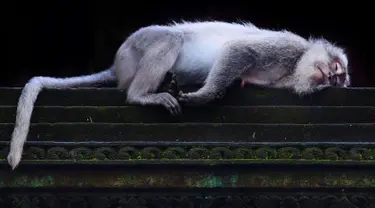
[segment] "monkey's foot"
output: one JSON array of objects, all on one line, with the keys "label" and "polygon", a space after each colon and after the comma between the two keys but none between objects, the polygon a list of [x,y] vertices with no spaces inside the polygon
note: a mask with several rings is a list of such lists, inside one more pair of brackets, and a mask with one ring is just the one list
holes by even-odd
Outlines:
[{"label": "monkey's foot", "polygon": [[22,154],[22,148],[21,150],[17,150],[11,149],[11,150],[8,155],[7,158],[9,165],[11,166],[13,170],[17,167],[21,160]]},{"label": "monkey's foot", "polygon": [[180,90],[178,100],[187,104],[188,105],[196,106],[199,105],[203,105],[207,104],[213,100],[221,98],[224,94],[225,93],[202,93],[198,91],[199,92],[184,93],[181,91]]}]

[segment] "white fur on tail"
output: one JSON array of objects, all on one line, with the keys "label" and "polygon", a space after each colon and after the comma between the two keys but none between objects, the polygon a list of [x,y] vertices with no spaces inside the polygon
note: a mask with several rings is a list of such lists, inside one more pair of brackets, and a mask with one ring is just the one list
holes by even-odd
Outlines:
[{"label": "white fur on tail", "polygon": [[17,167],[22,157],[23,147],[28,135],[31,117],[36,99],[43,88],[48,89],[61,89],[75,87],[80,87],[87,86],[99,83],[109,82],[116,81],[116,77],[114,73],[111,69],[109,69],[95,74],[75,77],[67,78],[39,77],[34,77],[27,83],[22,91],[18,102],[15,125],[14,130],[12,134],[10,146],[10,151],[7,157],[8,161],[13,170]]}]

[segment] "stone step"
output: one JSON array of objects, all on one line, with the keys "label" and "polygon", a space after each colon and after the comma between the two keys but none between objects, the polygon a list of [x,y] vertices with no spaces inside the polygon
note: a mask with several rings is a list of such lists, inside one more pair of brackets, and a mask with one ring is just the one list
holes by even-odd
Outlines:
[{"label": "stone step", "polygon": [[[165,141],[173,141],[177,142],[192,141],[209,142],[207,141],[244,142],[324,142],[330,141],[333,142],[371,142],[375,141],[375,123],[361,124],[255,124],[227,123],[223,124],[215,123],[184,123],[180,124],[176,123],[168,124],[155,123],[151,124],[111,123],[58,123],[54,124],[46,123],[40,123],[38,124],[32,124],[29,134],[29,141],[72,141],[76,142],[91,141],[142,141],[146,142]],[[9,141],[14,125],[11,123],[7,124],[0,124],[0,139],[3,141]]]},{"label": "stone step", "polygon": [[[375,106],[291,106],[231,106],[197,107],[187,107],[183,108],[183,113],[180,117],[171,116],[164,108],[154,107],[149,107],[145,108],[136,106],[36,106],[32,116],[32,123],[80,122],[119,123],[176,123],[180,122],[201,123],[301,123],[305,124],[322,123],[375,123]],[[0,123],[13,123],[15,120],[16,106],[0,106]]]},{"label": "stone step", "polygon": [[[230,87],[226,95],[222,100],[214,102],[218,104],[225,105],[247,106],[254,105],[299,105],[338,106],[375,106],[375,88],[350,88],[346,89],[332,88],[302,98],[286,90],[274,89],[265,89],[257,87],[247,87],[242,89],[237,87]],[[89,105],[94,106],[111,106],[126,105],[125,100],[125,93],[121,92],[114,88],[77,88],[64,90],[50,89],[43,90],[36,101],[36,105],[59,106],[69,106],[80,105],[85,106]],[[15,105],[18,101],[22,88],[3,88],[0,88],[1,99],[0,100],[0,105]],[[187,88],[183,91],[191,91],[197,88]]]}]

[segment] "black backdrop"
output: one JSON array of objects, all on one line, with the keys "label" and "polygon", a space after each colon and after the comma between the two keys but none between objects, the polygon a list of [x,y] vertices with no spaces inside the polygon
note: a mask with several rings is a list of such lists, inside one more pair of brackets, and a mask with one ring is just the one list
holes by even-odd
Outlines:
[{"label": "black backdrop", "polygon": [[323,36],[339,45],[344,46],[347,50],[352,71],[353,86],[375,86],[375,73],[370,50],[373,45],[371,40],[373,32],[369,32],[373,24],[373,16],[370,3],[356,2],[335,2],[299,1],[298,5],[291,2],[279,1],[228,1],[221,3],[218,0],[214,2],[204,1],[197,2],[181,1],[166,2],[128,1],[103,1],[56,0],[47,2],[35,1],[11,1],[12,6],[8,8],[3,4],[4,12],[11,12],[4,17],[4,25],[8,38],[5,42],[8,46],[8,65],[2,69],[1,86],[22,86],[30,77],[39,75],[50,76],[73,76],[96,72],[102,70],[110,65],[117,49],[126,36],[137,28],[151,24],[161,24],[174,20],[226,20],[231,21],[239,19],[250,21],[261,27],[284,28],[306,37],[310,35],[317,36]]}]

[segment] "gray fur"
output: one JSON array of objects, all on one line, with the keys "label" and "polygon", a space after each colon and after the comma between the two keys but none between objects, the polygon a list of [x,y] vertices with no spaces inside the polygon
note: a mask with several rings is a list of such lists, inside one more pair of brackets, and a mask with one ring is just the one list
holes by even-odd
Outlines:
[{"label": "gray fur", "polygon": [[[261,29],[250,23],[243,24],[219,22],[184,22],[163,26],[152,26],[141,28],[130,35],[117,51],[113,66],[108,70],[92,75],[68,78],[37,77],[30,80],[25,86],[21,94],[18,105],[15,126],[12,136],[8,161],[13,169],[17,167],[21,159],[24,144],[29,130],[30,120],[36,98],[43,88],[66,88],[83,86],[110,81],[117,81],[118,89],[127,90],[127,102],[142,105],[158,105],[163,106],[172,114],[180,114],[181,110],[178,100],[190,104],[201,105],[223,96],[227,87],[236,79],[241,79],[246,82],[263,86],[292,89],[298,94],[302,95],[316,91],[332,85],[346,87],[351,83],[347,70],[348,60],[342,49],[324,40],[305,39],[288,31],[274,31],[266,29]],[[167,92],[156,92],[159,85],[168,71],[174,73],[180,85],[197,84],[203,84],[203,87],[195,92],[187,93],[180,93],[177,99]],[[341,65],[333,64],[336,58]]]}]

